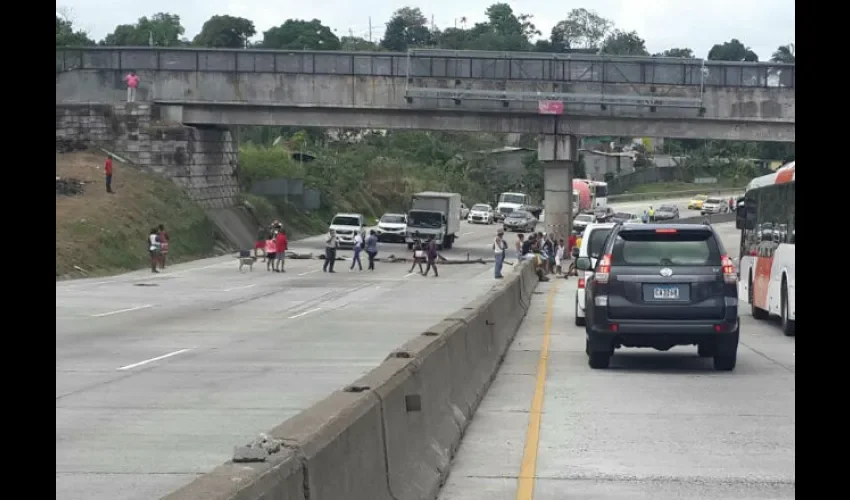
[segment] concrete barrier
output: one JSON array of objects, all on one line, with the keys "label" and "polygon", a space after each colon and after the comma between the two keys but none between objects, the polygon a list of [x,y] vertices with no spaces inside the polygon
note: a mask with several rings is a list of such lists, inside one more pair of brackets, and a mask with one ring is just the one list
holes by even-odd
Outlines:
[{"label": "concrete barrier", "polygon": [[525,262],[485,294],[392,352],[383,363],[353,383],[286,421],[268,433],[270,437],[281,440],[284,447],[264,462],[247,464],[228,462],[164,498],[171,500],[420,500],[436,498],[467,425],[487,391],[528,308],[537,279],[529,263]]},{"label": "concrete barrier", "polygon": [[712,224],[718,223],[735,222],[736,218],[735,212],[729,212],[729,213],[710,215],[712,216],[699,216],[683,218],[658,221],[659,224],[701,224],[707,217]]}]

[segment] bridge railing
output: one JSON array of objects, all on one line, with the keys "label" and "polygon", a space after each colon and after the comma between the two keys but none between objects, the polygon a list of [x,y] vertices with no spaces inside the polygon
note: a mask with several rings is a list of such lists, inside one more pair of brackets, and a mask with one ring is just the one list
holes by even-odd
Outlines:
[{"label": "bridge railing", "polygon": [[496,52],[429,50],[415,50],[408,53],[372,52],[300,51],[185,48],[135,47],[56,48],[57,73],[78,69],[95,70],[145,71],[226,72],[375,76],[422,78],[475,79],[551,82],[571,82],[720,87],[795,87],[795,66],[791,64],[725,62],[694,59],[611,57],[581,54],[502,53]]}]

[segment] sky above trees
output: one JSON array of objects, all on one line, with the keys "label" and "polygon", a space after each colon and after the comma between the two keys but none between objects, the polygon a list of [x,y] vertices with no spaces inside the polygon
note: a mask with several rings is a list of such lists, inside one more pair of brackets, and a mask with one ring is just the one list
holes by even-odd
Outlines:
[{"label": "sky above trees", "polygon": [[[206,21],[214,15],[227,15],[246,18],[254,22],[257,34],[251,41],[261,41],[263,33],[289,19],[320,20],[340,38],[351,35],[368,39],[371,15],[371,37],[376,43],[383,37],[386,24],[396,10],[405,6],[420,7],[429,24],[432,18],[438,29],[470,27],[486,20],[485,10],[494,0],[468,0],[463,2],[438,0],[419,4],[386,0],[367,0],[356,2],[329,0],[317,3],[256,0],[249,2],[236,2],[221,0],[150,0],[146,1],[114,0],[106,10],[102,2],[93,0],[60,0],[57,5],[73,22],[74,28],[86,31],[92,39],[101,40],[114,31],[117,25],[135,23],[139,18],[161,12],[178,14],[185,29],[184,38],[194,39]],[[690,47],[697,57],[705,57],[714,45],[735,38],[740,39],[764,61],[779,47],[794,41],[795,3],[791,0],[764,2],[753,0],[716,0],[709,3],[666,0],[596,0],[592,2],[559,3],[539,0],[508,1],[516,13],[530,14],[543,39],[548,39],[552,28],[565,18],[570,10],[585,7],[612,21],[622,32],[636,31],[644,41],[648,53],[659,53],[674,47]]]}]

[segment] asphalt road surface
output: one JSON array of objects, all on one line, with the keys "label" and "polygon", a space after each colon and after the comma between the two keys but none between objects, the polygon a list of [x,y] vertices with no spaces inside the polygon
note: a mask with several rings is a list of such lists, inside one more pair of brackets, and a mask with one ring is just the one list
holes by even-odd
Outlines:
[{"label": "asphalt road surface", "polygon": [[[268,273],[259,261],[252,272],[239,273],[236,259],[229,256],[172,266],[158,276],[144,270],[114,277],[56,283],[56,493],[63,500],[122,500],[158,498],[229,459],[234,446],[246,443],[379,364],[390,351],[493,286],[492,265],[471,264],[440,267],[439,279],[408,272],[410,264],[377,263],[376,272],[349,272],[347,261],[336,262],[337,274],[322,273],[320,260],[288,260],[286,274]],[[490,243],[498,226],[463,224],[455,248],[442,253],[448,258],[491,258]],[[293,251],[322,253],[322,236],[291,243]],[[402,244],[380,244],[378,257],[409,254]],[[618,205],[623,210],[641,210],[648,202]]]},{"label": "asphalt road surface", "polygon": [[[527,317],[496,378],[467,431],[439,500],[511,500],[616,499],[694,500],[795,499],[795,340],[782,335],[777,325],[753,320],[744,301],[741,310],[741,334],[736,371],[714,372],[711,360],[697,357],[696,347],[677,347],[667,352],[644,349],[617,349],[610,370],[590,370],[584,352],[584,328],[574,326],[575,278],[540,283]],[[728,251],[735,253],[739,239],[733,224],[718,225]],[[548,342],[546,356],[541,356],[544,342]]]}]

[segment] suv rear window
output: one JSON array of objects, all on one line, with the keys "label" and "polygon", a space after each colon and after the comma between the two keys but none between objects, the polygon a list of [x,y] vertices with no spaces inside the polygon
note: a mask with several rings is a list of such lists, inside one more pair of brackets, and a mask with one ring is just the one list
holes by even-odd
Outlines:
[{"label": "suv rear window", "polygon": [[624,231],[619,233],[614,245],[612,253],[612,265],[641,266],[688,266],[721,265],[721,250],[712,232],[701,230],[686,230],[673,233],[669,232],[659,233],[655,231]]},{"label": "suv rear window", "polygon": [[592,230],[589,236],[587,250],[588,256],[595,258],[599,258],[603,250],[603,246],[607,238],[611,232],[613,228],[598,228]]}]

